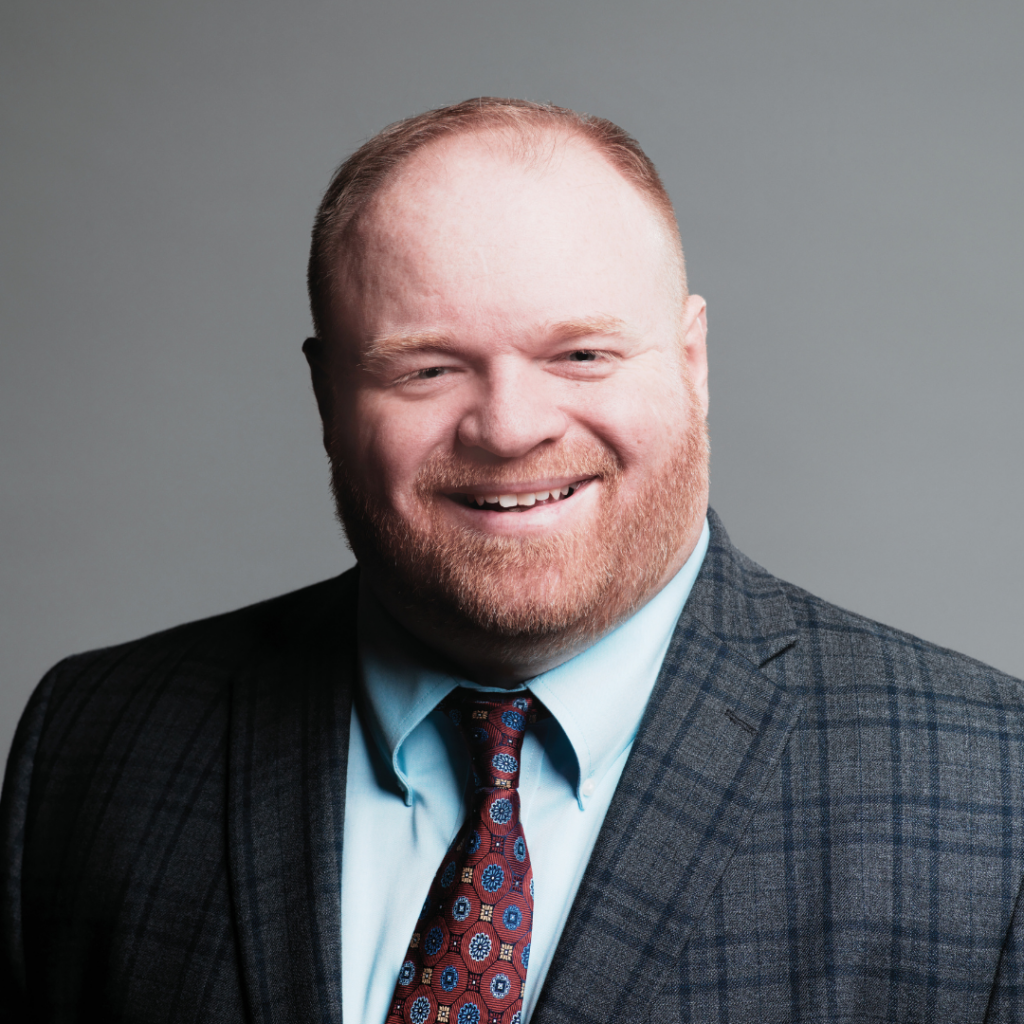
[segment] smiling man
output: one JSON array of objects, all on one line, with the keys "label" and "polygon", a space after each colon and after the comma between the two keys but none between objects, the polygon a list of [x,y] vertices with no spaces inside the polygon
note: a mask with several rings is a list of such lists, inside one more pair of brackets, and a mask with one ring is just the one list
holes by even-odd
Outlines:
[{"label": "smiling man", "polygon": [[354,1021],[369,1024],[505,1024],[618,1021],[1019,1021],[1024,1019],[1024,726],[1018,680],[839,609],[775,578],[736,551],[708,505],[706,304],[688,291],[674,212],[656,172],[635,141],[609,122],[526,101],[477,99],[396,123],[368,142],[338,169],[318,211],[308,272],[315,333],[306,343],[338,510],[359,566],[340,578],[243,610],[61,663],[41,683],[20,726],[4,787],[3,991],[16,1021]]},{"label": "smiling man", "polygon": [[348,252],[330,261],[322,300],[315,288],[319,338],[307,343],[342,520],[375,594],[403,625],[482,680],[514,683],[541,673],[593,643],[657,592],[678,572],[700,537],[707,501],[705,305],[687,292],[678,235],[663,213],[588,141],[523,118],[521,127],[463,134],[423,144],[343,228],[331,221],[329,193],[316,242],[327,247],[341,233]]}]

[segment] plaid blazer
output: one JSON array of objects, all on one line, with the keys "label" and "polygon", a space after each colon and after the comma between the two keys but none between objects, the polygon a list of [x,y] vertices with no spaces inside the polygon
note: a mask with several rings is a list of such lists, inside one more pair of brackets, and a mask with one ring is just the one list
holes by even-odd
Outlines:
[{"label": "plaid blazer", "polygon": [[[1020,682],[956,654],[841,610],[773,577],[736,551],[713,513],[711,546],[678,628],[553,961],[533,1023],[654,1022],[1024,1021],[1024,736]],[[355,575],[349,574],[269,602],[61,663],[42,681],[25,714],[12,751],[0,813],[5,848],[0,999],[8,1021],[311,1023],[341,1021],[339,895],[348,729],[355,662]]]}]

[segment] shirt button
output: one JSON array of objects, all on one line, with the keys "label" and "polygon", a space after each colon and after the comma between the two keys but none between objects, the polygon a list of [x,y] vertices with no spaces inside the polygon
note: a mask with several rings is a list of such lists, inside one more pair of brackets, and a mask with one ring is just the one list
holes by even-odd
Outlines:
[{"label": "shirt button", "polygon": [[581,792],[584,797],[590,797],[595,793],[596,786],[593,780],[588,778],[581,786]]}]

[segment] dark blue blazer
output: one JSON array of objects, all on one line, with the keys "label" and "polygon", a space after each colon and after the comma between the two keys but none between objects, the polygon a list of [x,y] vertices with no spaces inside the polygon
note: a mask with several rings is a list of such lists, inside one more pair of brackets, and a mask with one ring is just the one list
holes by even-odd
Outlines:
[{"label": "dark blue blazer", "polygon": [[[839,609],[775,578],[734,550],[713,512],[711,547],[678,627],[553,961],[532,1022],[898,1022],[1024,1021],[1024,727],[1021,683],[983,665]],[[0,811],[4,849],[0,965],[0,1010],[10,1022],[336,1022],[341,1020],[340,880],[348,731],[355,670],[355,572],[269,602],[63,662],[45,677],[25,713],[11,754]]]}]

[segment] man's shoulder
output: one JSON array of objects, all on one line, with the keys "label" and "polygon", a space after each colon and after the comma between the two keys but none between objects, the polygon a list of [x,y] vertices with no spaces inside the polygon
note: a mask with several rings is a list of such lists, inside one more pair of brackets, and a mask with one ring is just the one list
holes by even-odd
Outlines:
[{"label": "man's shoulder", "polygon": [[986,748],[1024,730],[1024,681],[979,660],[833,604],[793,584],[779,580],[779,585],[793,611],[805,671],[799,687],[809,704],[833,721],[856,721],[858,736],[877,728],[883,732],[915,730],[938,731],[950,742],[973,735],[975,744]]},{"label": "man's shoulder", "polygon": [[754,634],[788,634],[789,646],[781,638],[774,641],[781,661],[803,666],[801,673],[788,673],[788,684],[798,689],[846,693],[852,701],[872,695],[883,700],[917,695],[923,700],[937,702],[937,706],[986,709],[1020,717],[1024,708],[1024,682],[981,661],[844,608],[777,577],[732,546],[717,517],[719,535],[713,570],[719,582],[719,601],[733,601],[732,621],[744,616],[754,620]]},{"label": "man's shoulder", "polygon": [[268,600],[178,626],[120,644],[73,655],[59,662],[41,681],[28,705],[19,733],[24,734],[34,719],[42,750],[62,759],[78,745],[84,751],[94,748],[97,736],[111,737],[144,732],[189,733],[198,722],[225,718],[232,685],[258,674],[262,680],[275,679],[287,687],[290,665],[299,671],[304,663],[353,644],[357,583],[355,570],[342,575]]},{"label": "man's shoulder", "polygon": [[212,676],[232,672],[253,658],[277,658],[338,638],[350,629],[356,601],[356,573],[354,569],[343,574],[270,599],[179,625],[119,644],[71,655],[56,665],[52,672],[61,676],[76,677],[86,674],[117,675],[126,666],[174,666],[179,672],[188,667]]},{"label": "man's shoulder", "polygon": [[1024,681],[972,657],[827,601],[792,583],[777,580],[792,610],[797,628],[814,646],[820,656],[846,658],[866,668],[884,668],[899,679],[926,678],[936,683],[955,686],[987,682],[1010,688],[1019,698]]}]

